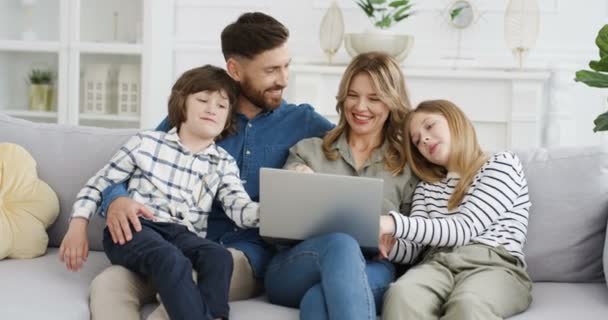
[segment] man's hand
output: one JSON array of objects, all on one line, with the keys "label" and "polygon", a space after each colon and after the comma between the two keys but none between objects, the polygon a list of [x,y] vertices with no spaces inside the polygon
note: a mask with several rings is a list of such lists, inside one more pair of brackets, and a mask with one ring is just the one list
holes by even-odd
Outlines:
[{"label": "man's hand", "polygon": [[87,259],[89,250],[87,236],[87,230],[88,220],[83,218],[73,218],[70,223],[68,230],[62,241],[59,251],[59,257],[61,262],[65,263],[67,269],[71,271],[79,271],[82,266]]},{"label": "man's hand", "polygon": [[154,214],[147,207],[142,204],[127,197],[120,197],[111,202],[107,212],[106,223],[114,243],[124,244],[132,239],[132,234],[130,224],[132,224],[135,231],[137,232],[141,231],[141,224],[138,217],[142,216],[149,219],[154,219]]}]

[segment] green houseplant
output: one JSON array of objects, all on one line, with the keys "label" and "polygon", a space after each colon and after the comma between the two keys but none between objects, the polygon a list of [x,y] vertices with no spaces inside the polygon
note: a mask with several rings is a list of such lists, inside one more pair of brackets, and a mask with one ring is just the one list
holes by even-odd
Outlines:
[{"label": "green houseplant", "polygon": [[[608,25],[604,25],[599,31],[595,42],[599,49],[599,53],[600,59],[596,61],[590,61],[589,66],[592,70],[580,70],[576,72],[575,81],[582,82],[591,87],[604,88],[608,88]],[[594,121],[595,126],[593,130],[595,132],[608,130],[608,112],[604,112],[597,117]]]},{"label": "green houseplant", "polygon": [[410,0],[396,0],[392,1],[384,0],[357,0],[357,4],[372,21],[375,26],[381,29],[387,29],[392,27],[392,26],[413,14],[412,8],[413,4]]},{"label": "green houseplant", "polygon": [[410,35],[396,33],[388,30],[393,28],[396,24],[411,16],[414,12],[412,10],[413,4],[411,0],[355,0],[356,4],[362,9],[364,13],[372,22],[374,28],[361,33],[347,33],[344,38],[346,51],[353,57],[359,54],[374,51],[383,51],[393,56],[396,60],[400,62],[405,59],[413,47],[414,37]]},{"label": "green houseplant", "polygon": [[53,89],[52,85],[53,75],[50,70],[32,69],[28,75],[29,89],[29,109],[35,111],[50,111],[52,106],[53,96]]}]

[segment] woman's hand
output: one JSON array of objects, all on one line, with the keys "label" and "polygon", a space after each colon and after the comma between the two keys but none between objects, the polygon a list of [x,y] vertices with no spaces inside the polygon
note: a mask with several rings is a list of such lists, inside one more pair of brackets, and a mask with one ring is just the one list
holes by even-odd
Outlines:
[{"label": "woman's hand", "polygon": [[297,164],[292,166],[291,166],[287,169],[294,171],[304,173],[314,173],[314,172],[309,166],[302,164]]},{"label": "woman's hand", "polygon": [[61,262],[65,263],[67,269],[71,271],[79,271],[82,266],[87,259],[89,250],[87,236],[87,230],[88,220],[81,218],[74,218],[70,223],[68,230],[62,241],[59,251],[59,257]]}]

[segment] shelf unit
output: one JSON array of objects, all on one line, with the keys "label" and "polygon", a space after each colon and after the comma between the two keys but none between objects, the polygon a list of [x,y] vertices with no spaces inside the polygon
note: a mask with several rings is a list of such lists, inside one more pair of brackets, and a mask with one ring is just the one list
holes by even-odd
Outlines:
[{"label": "shelf unit", "polygon": [[[9,115],[34,121],[86,126],[146,128],[154,127],[166,114],[166,101],[173,77],[173,48],[167,44],[172,43],[174,0],[5,0],[0,3],[0,111]],[[54,75],[52,101],[50,110],[30,110],[27,75],[34,69],[51,70]],[[85,108],[85,100],[100,97],[91,85],[93,74],[98,82],[103,84],[108,93],[103,95],[104,99],[96,101],[103,106],[100,112],[93,113],[90,108]],[[123,100],[123,110],[128,97],[138,108],[137,113],[118,114],[119,102]],[[130,82],[119,83],[118,73],[120,69],[131,72]],[[100,76],[100,65],[107,69],[105,76]],[[128,91],[119,91],[119,86],[132,89]],[[119,93],[129,92],[119,97]],[[86,79],[89,85],[85,86]]]}]

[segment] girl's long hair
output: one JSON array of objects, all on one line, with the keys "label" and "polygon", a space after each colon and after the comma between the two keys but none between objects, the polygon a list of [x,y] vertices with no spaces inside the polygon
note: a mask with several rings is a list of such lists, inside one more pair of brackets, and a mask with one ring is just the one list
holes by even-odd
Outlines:
[{"label": "girl's long hair", "polygon": [[[479,145],[475,130],[471,122],[462,111],[452,102],[445,100],[429,100],[421,103],[411,112],[406,116],[405,125],[409,128],[413,116],[420,113],[429,114],[438,114],[444,117],[447,121],[451,137],[451,142],[448,166],[460,175],[460,180],[456,186],[452,195],[448,201],[448,210],[453,210],[459,206],[478,171],[488,158]],[[421,179],[427,182],[436,182],[446,177],[448,169],[432,163],[425,158],[413,143],[408,129],[404,135],[406,157],[414,173]]]},{"label": "girl's long hair", "polygon": [[347,97],[349,88],[354,77],[362,73],[369,75],[379,99],[389,107],[389,116],[383,127],[382,137],[383,141],[388,141],[388,149],[384,156],[384,162],[386,169],[394,175],[402,173],[406,164],[405,150],[402,138],[403,134],[405,117],[411,110],[411,106],[408,93],[405,84],[404,76],[397,62],[387,54],[379,52],[372,52],[357,55],[348,66],[341,79],[337,96],[336,110],[339,115],[338,125],[323,138],[323,150],[327,159],[334,160],[339,158],[338,152],[331,147],[341,135],[349,133],[349,126],[344,114],[344,103]]}]

